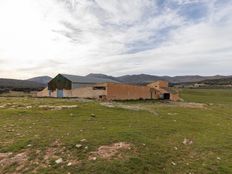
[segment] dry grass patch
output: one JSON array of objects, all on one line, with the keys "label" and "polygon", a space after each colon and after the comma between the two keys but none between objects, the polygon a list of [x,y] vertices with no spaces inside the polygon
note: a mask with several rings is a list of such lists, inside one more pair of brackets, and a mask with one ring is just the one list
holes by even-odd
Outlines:
[{"label": "dry grass patch", "polygon": [[78,108],[78,106],[76,105],[62,105],[58,106],[50,105],[39,105],[38,107],[42,109],[49,110],[58,110],[69,109]]},{"label": "dry grass patch", "polygon": [[171,102],[172,105],[185,108],[196,109],[203,109],[207,108],[208,105],[206,104],[200,103],[186,102]]}]

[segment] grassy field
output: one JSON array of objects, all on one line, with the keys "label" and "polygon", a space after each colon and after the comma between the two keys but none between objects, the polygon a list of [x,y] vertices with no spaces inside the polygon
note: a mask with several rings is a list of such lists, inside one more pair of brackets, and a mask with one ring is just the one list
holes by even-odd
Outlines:
[{"label": "grassy field", "polygon": [[205,90],[207,89],[190,89],[181,91],[181,95],[185,102],[173,103],[153,101],[144,101],[113,103],[100,103],[93,101],[82,100],[84,101],[61,99],[41,99],[26,97],[0,97],[0,173],[38,173],[43,174],[47,173],[56,174],[80,173],[87,174],[91,173],[98,174],[157,174],[161,173],[174,174],[203,174],[232,173],[232,89],[226,89],[222,90],[218,89]]}]

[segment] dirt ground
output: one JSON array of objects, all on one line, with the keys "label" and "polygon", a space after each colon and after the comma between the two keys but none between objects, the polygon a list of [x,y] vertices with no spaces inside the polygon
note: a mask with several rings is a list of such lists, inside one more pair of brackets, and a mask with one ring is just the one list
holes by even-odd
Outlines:
[{"label": "dirt ground", "polygon": [[100,146],[97,150],[98,151],[91,152],[89,158],[89,160],[96,160],[97,158],[108,159],[108,160],[112,158],[118,156],[116,157],[121,157],[122,155],[122,150],[131,150],[132,146],[133,145],[123,142],[118,142],[120,143],[116,143],[109,145]]},{"label": "dirt ground", "polygon": [[[45,168],[49,167],[52,163],[56,163],[58,165],[73,166],[80,165],[83,161],[76,156],[66,147],[58,140],[57,140],[44,150],[34,149],[30,149],[31,146],[28,146],[28,148],[18,153],[14,153],[10,152],[6,153],[0,153],[0,173],[4,173],[6,168],[7,169],[12,166],[15,166],[15,171],[11,174],[19,174],[27,171],[29,166],[35,165],[33,173],[37,173],[37,169]],[[132,146],[131,144],[124,142],[119,142],[113,144],[100,146],[96,151],[89,152],[88,159],[85,160],[95,160],[100,159],[109,160],[115,158],[119,158],[121,159],[126,156],[123,153],[127,150],[131,150]],[[84,152],[87,148],[83,144],[87,142],[82,140],[80,141],[83,145],[75,146]],[[11,173],[9,171],[6,173]]]}]

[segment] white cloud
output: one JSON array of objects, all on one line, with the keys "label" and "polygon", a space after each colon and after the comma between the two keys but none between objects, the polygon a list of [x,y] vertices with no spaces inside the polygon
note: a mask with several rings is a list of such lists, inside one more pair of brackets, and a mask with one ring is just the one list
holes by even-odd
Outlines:
[{"label": "white cloud", "polygon": [[[225,4],[214,1],[204,0],[208,8],[208,12],[204,19],[198,22],[194,22],[184,16],[180,15],[179,10],[168,6],[160,7],[156,1],[144,0],[135,0],[131,1],[119,0],[98,0],[94,1],[90,0],[52,0],[48,1],[44,0],[24,0],[20,1],[14,0],[4,0],[0,2],[0,19],[1,23],[0,32],[0,66],[1,70],[0,75],[2,77],[27,78],[35,75],[50,75],[54,76],[57,73],[70,73],[83,75],[92,72],[106,73],[116,75],[139,73],[164,74],[172,75],[179,74],[229,74],[232,52],[232,37],[231,33],[232,25],[232,3]],[[196,4],[204,1],[195,0],[172,0],[180,6],[188,4]]]},{"label": "white cloud", "polygon": [[180,5],[187,4],[198,3],[206,1],[207,0],[174,0]]}]

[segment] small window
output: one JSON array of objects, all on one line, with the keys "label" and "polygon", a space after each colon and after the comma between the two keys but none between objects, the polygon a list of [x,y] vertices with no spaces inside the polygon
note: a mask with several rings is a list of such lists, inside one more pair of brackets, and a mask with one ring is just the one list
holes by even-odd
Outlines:
[{"label": "small window", "polygon": [[93,87],[93,90],[106,90],[106,87],[102,86],[97,86]]}]

